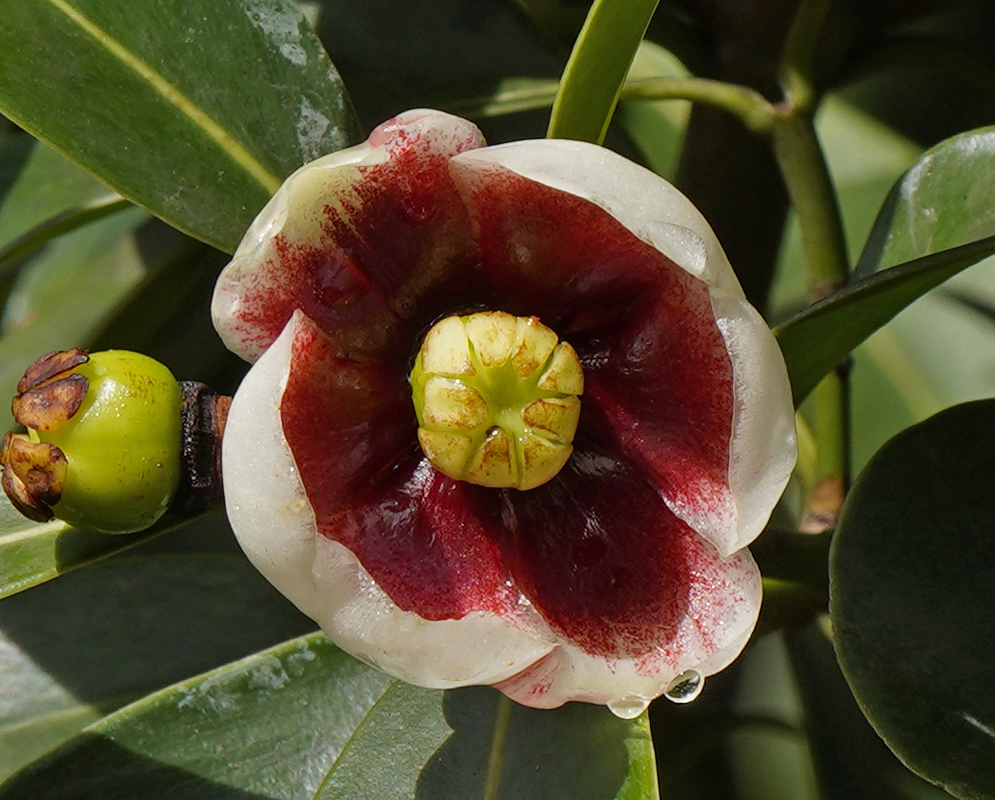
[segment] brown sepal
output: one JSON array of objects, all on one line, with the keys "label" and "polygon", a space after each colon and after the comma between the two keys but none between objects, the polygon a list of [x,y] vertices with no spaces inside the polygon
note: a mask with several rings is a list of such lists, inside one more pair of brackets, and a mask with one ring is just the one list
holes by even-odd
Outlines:
[{"label": "brown sepal", "polygon": [[221,442],[231,400],[229,396],[218,394],[202,383],[190,381],[179,381],[183,396],[181,474],[179,487],[170,507],[171,512],[180,516],[192,516],[224,502],[221,474]]},{"label": "brown sepal", "polygon": [[17,392],[22,393],[30,389],[35,389],[45,382],[64,372],[67,372],[89,360],[86,349],[74,348],[69,350],[55,351],[39,358],[28,367],[17,387]]},{"label": "brown sepal", "polygon": [[15,507],[28,518],[41,522],[49,521],[53,515],[51,508],[61,498],[68,472],[68,463],[60,448],[47,443],[33,442],[25,436],[8,432],[4,438],[0,458],[2,466],[2,488]]},{"label": "brown sepal", "polygon": [[62,426],[79,410],[88,389],[88,381],[84,376],[77,373],[68,373],[42,383],[19,394],[12,399],[11,409],[15,420],[26,427],[38,430],[53,430]]}]

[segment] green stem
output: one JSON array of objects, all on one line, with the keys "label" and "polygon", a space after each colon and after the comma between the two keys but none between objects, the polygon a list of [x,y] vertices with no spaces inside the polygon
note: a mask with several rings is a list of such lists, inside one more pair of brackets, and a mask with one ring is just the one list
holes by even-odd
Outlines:
[{"label": "green stem", "polygon": [[[849,278],[850,270],[844,229],[836,192],[814,125],[814,114],[819,99],[814,80],[814,55],[831,0],[802,0],[790,31],[781,66],[780,77],[785,96],[782,111],[773,126],[772,134],[775,154],[784,177],[792,204],[797,214],[807,266],[810,300],[816,301],[842,288]],[[823,379],[814,392],[814,431],[817,447],[817,481],[808,518],[802,525],[811,531],[833,526],[850,480],[849,384],[845,370],[839,370]]]},{"label": "green stem", "polygon": [[629,81],[622,88],[621,99],[628,101],[635,100],[684,100],[707,104],[727,111],[740,119],[747,128],[757,134],[766,134],[771,131],[776,117],[776,110],[759,92],[747,87],[715,80],[692,77],[662,77]]},{"label": "green stem", "polygon": [[814,60],[817,44],[820,37],[831,0],[802,0],[791,26],[781,62],[780,81],[788,103],[795,109],[809,111],[813,110],[817,101],[817,96],[814,86]]},{"label": "green stem", "polygon": [[115,194],[99,198],[83,206],[71,209],[52,217],[36,226],[0,248],[0,274],[11,268],[55,238],[85,225],[113,214],[134,207],[132,203]]},{"label": "green stem", "polygon": [[816,488],[827,501],[827,508],[813,508],[812,512],[824,517],[824,525],[817,525],[816,529],[835,526],[836,512],[851,484],[850,465],[851,440],[850,421],[850,388],[847,376],[848,366],[842,365],[824,378],[814,390],[814,425],[816,432],[817,447]]},{"label": "green stem", "polygon": [[775,153],[785,179],[791,201],[798,215],[809,273],[809,292],[812,300],[817,300],[841,287],[849,277],[849,266],[843,225],[834,185],[814,127],[814,115],[818,99],[813,72],[814,54],[831,0],[802,0],[788,36],[780,70],[785,99],[772,131]]},{"label": "green stem", "polygon": [[495,800],[498,796],[502,767],[505,756],[505,748],[513,702],[503,694],[498,696],[493,735],[488,760],[486,779],[484,789],[483,800]]},{"label": "green stem", "polygon": [[[773,132],[774,150],[785,178],[791,200],[798,217],[807,267],[810,300],[817,301],[841,289],[850,276],[844,229],[833,183],[816,134],[811,113],[791,110],[775,122]],[[820,508],[812,508],[810,512],[832,527],[842,497],[850,483],[849,383],[844,372],[838,371],[823,379],[813,392],[814,415],[813,426],[817,447],[816,491],[829,501]]]},{"label": "green stem", "polygon": [[843,226],[834,186],[815,131],[812,113],[791,108],[776,119],[772,130],[775,154],[782,170],[792,204],[798,216],[809,277],[809,293],[812,300],[817,300],[841,288],[849,278],[849,266]]}]

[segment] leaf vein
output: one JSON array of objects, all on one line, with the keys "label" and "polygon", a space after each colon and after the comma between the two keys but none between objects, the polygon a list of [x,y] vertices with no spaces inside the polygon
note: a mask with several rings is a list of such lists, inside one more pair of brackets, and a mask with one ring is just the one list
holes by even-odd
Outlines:
[{"label": "leaf vein", "polygon": [[242,168],[272,195],[280,185],[280,179],[260,164],[258,160],[239,142],[208,114],[151,67],[94,23],[66,0],[45,0],[105,47],[107,51],[145,80],[161,96],[195,124]]}]

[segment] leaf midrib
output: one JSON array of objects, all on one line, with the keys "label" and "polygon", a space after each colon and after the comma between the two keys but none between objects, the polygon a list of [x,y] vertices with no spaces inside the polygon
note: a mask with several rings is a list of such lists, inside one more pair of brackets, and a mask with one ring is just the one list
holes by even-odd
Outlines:
[{"label": "leaf midrib", "polygon": [[280,179],[266,168],[238,141],[208,114],[151,67],[88,18],[80,11],[65,0],[43,0],[60,12],[93,38],[113,56],[147,82],[152,89],[198,127],[212,140],[240,167],[271,195],[281,184]]}]

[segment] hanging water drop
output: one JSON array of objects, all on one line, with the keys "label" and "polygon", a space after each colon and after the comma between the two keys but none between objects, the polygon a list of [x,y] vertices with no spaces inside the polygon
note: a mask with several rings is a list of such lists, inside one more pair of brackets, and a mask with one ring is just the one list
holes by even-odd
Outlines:
[{"label": "hanging water drop", "polygon": [[607,703],[609,710],[618,717],[624,719],[633,719],[637,717],[646,710],[649,704],[648,700],[639,696],[633,695],[629,695],[624,697],[612,700]]},{"label": "hanging water drop", "polygon": [[704,678],[697,670],[690,669],[683,672],[676,676],[667,686],[664,694],[667,699],[675,703],[684,704],[693,701],[701,692],[704,686]]}]

